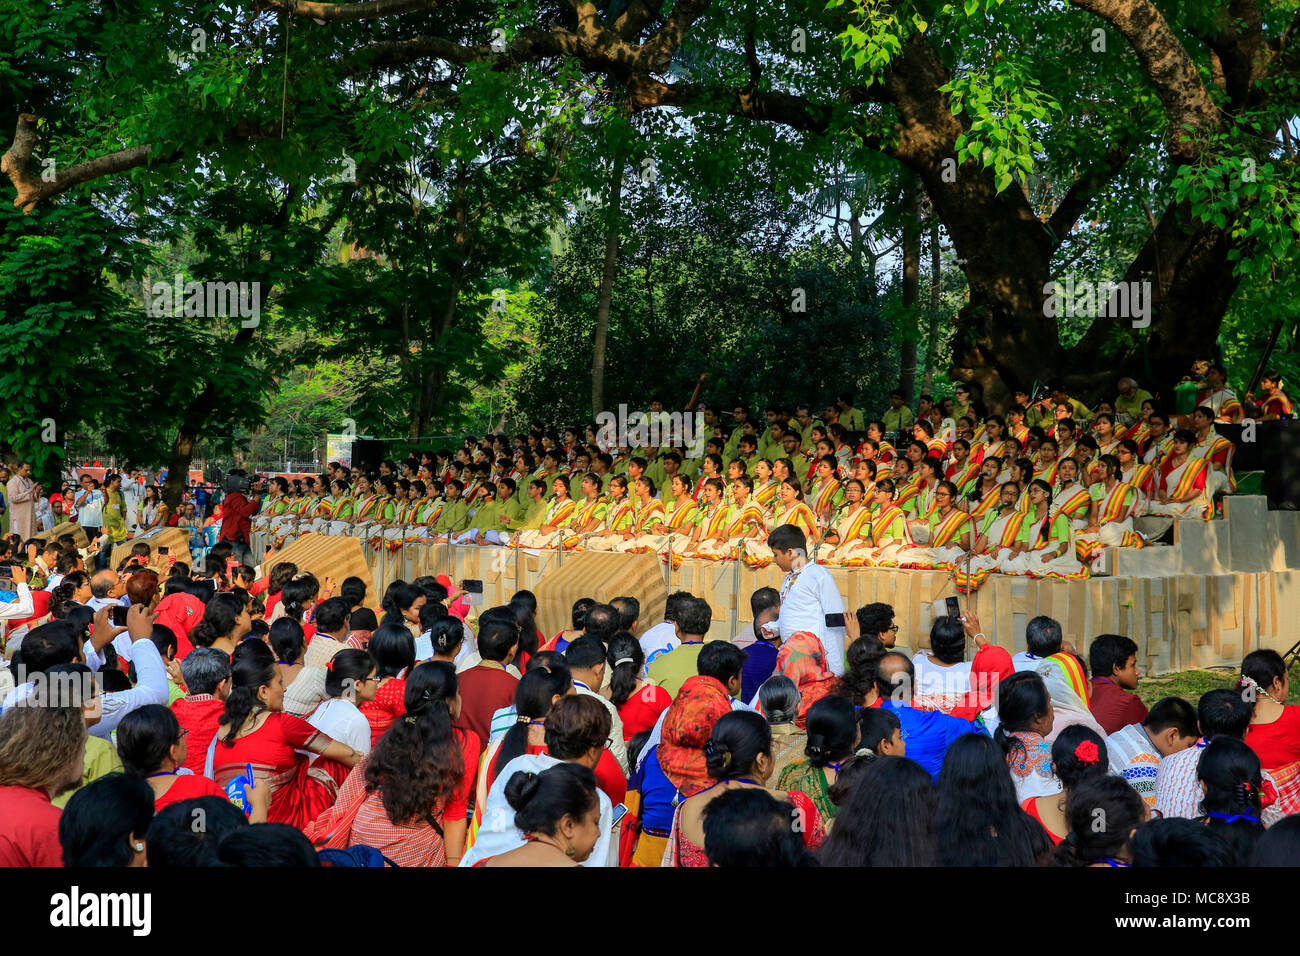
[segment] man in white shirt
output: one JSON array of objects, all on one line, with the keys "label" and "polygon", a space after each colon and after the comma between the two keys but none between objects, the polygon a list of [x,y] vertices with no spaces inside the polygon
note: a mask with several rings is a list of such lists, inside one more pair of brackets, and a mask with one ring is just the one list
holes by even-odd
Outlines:
[{"label": "man in white shirt", "polygon": [[689,591],[680,590],[669,595],[666,601],[663,621],[646,630],[638,639],[645,657],[645,664],[640,675],[643,679],[648,673],[649,665],[657,658],[680,646],[680,640],[677,636],[677,621],[680,610],[688,601],[693,600],[693,596]]},{"label": "man in white shirt", "polygon": [[578,694],[591,696],[600,702],[611,718],[611,727],[606,746],[618,761],[624,773],[628,772],[626,745],[623,733],[623,723],[613,702],[598,693],[607,665],[605,646],[598,639],[584,636],[569,643],[564,652],[565,659],[570,668],[573,684]]},{"label": "man in white shirt", "polygon": [[778,621],[782,642],[799,632],[811,632],[819,638],[825,651],[827,666],[837,677],[845,673],[845,632],[843,600],[829,571],[807,559],[807,540],[802,530],[792,525],[782,525],[773,530],[767,539],[776,564],[786,573],[781,589],[781,609]]},{"label": "man in white shirt", "polygon": [[1055,620],[1046,616],[1037,616],[1029,621],[1026,630],[1026,641],[1027,651],[1017,652],[1012,657],[1012,662],[1016,671],[1035,671],[1043,659],[1061,651],[1063,646],[1063,636],[1060,624]]}]

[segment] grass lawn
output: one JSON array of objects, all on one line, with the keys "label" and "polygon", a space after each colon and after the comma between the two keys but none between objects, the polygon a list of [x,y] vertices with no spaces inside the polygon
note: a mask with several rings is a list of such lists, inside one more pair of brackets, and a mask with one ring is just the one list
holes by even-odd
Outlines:
[{"label": "grass lawn", "polygon": [[[1138,695],[1148,707],[1165,696],[1180,696],[1195,704],[1202,694],[1216,688],[1233,687],[1239,672],[1236,668],[1196,669],[1158,676],[1143,676],[1139,681]],[[1300,703],[1300,664],[1291,666],[1289,702]]]}]

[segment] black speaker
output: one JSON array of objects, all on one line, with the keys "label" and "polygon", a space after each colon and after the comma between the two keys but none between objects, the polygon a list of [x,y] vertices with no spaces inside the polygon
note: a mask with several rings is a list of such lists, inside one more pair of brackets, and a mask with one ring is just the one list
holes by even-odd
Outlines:
[{"label": "black speaker", "polygon": [[367,474],[376,474],[384,455],[384,442],[377,440],[358,440],[352,441],[352,455],[351,464],[353,468],[358,468]]},{"label": "black speaker", "polygon": [[1263,470],[1265,466],[1264,461],[1264,441],[1260,436],[1261,427],[1275,423],[1256,423],[1256,438],[1252,441],[1242,441],[1245,425],[1216,422],[1214,426],[1216,433],[1231,441],[1235,447],[1232,466],[1234,471],[1238,472]]},{"label": "black speaker", "polygon": [[[1258,450],[1264,472],[1263,487],[1271,510],[1300,510],[1300,420],[1261,422],[1257,424],[1255,445]],[[1234,470],[1238,467],[1236,454],[1234,456]],[[1244,443],[1237,448],[1247,447],[1253,443]]]}]

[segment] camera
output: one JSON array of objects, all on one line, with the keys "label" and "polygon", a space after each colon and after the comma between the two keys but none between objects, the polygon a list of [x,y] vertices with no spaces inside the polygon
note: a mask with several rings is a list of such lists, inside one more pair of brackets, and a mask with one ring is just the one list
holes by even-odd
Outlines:
[{"label": "camera", "polygon": [[226,494],[237,493],[245,494],[250,490],[251,484],[250,480],[246,473],[241,470],[238,470],[227,473],[222,480],[222,488]]}]

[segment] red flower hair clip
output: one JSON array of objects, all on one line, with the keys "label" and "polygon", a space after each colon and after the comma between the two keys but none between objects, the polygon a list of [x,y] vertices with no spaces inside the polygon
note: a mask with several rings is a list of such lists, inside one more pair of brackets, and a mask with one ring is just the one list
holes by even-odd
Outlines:
[{"label": "red flower hair clip", "polygon": [[1084,740],[1075,748],[1074,755],[1082,764],[1089,765],[1096,763],[1099,758],[1099,753],[1097,745],[1093,742],[1089,740]]}]

